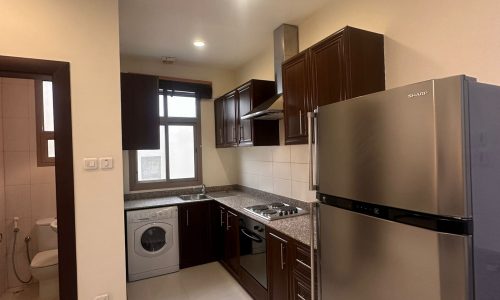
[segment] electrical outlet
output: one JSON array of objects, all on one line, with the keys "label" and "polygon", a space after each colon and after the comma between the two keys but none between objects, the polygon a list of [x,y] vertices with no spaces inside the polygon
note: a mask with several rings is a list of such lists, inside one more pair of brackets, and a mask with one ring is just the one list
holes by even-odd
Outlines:
[{"label": "electrical outlet", "polygon": [[99,159],[100,163],[100,168],[103,169],[112,169],[113,167],[113,158],[111,157],[104,157]]},{"label": "electrical outlet", "polygon": [[95,300],[109,300],[109,298],[108,294],[104,294],[102,295],[97,296],[96,295]]}]

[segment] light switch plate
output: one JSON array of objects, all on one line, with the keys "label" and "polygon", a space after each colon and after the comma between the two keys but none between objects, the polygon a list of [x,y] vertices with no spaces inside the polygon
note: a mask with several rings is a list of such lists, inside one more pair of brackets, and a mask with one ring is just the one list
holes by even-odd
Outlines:
[{"label": "light switch plate", "polygon": [[84,169],[87,170],[94,170],[98,169],[98,165],[97,158],[84,158]]},{"label": "light switch plate", "polygon": [[100,168],[103,169],[112,169],[113,167],[113,158],[111,157],[103,157],[99,159],[100,161]]},{"label": "light switch plate", "polygon": [[95,300],[109,300],[108,294],[105,294],[97,296],[96,295]]}]

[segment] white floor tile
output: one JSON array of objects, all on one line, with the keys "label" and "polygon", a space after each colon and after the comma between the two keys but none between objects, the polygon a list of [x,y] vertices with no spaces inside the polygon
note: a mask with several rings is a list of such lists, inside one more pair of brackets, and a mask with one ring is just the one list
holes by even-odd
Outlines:
[{"label": "white floor tile", "polygon": [[214,262],[208,264],[180,270],[179,272],[157,277],[134,282],[127,284],[127,290],[128,300],[145,300],[184,299],[194,300],[201,299],[205,300],[246,299],[252,299],[233,277],[218,263]]}]

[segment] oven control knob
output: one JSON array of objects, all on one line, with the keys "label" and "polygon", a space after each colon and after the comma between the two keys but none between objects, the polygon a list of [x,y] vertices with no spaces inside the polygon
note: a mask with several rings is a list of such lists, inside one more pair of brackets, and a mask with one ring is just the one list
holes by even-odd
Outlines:
[{"label": "oven control knob", "polygon": [[256,225],[252,228],[255,230],[259,230],[259,227],[260,226]]}]

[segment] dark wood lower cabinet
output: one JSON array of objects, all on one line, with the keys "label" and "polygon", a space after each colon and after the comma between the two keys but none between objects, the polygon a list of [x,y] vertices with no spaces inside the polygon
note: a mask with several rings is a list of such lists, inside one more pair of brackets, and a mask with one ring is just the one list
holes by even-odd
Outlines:
[{"label": "dark wood lower cabinet", "polygon": [[239,261],[239,217],[236,212],[226,208],[225,215],[226,218],[224,236],[224,246],[223,257],[222,262],[226,267],[234,276],[239,277],[239,272],[240,268]]},{"label": "dark wood lower cabinet", "polygon": [[180,264],[180,268],[185,268],[206,263],[212,261],[212,251],[206,251],[206,249],[211,249],[210,228],[211,227],[206,225],[211,223],[210,214],[206,213],[210,211],[210,202],[200,202],[181,205],[179,207],[179,227],[179,242]]},{"label": "dark wood lower cabinet", "polygon": [[291,242],[289,238],[275,231],[268,228],[266,237],[267,245],[267,258],[268,280],[268,291],[269,299],[276,300],[283,300],[290,299],[290,281],[291,267],[289,263],[289,249]]},{"label": "dark wood lower cabinet", "polygon": [[180,267],[184,268],[218,260],[225,268],[247,291],[256,300],[282,300],[295,299],[300,300],[311,299],[311,284],[310,247],[273,229],[266,227],[266,244],[267,277],[268,285],[267,290],[249,273],[244,269],[240,267],[240,217],[237,212],[215,201],[183,204],[179,208]]}]

